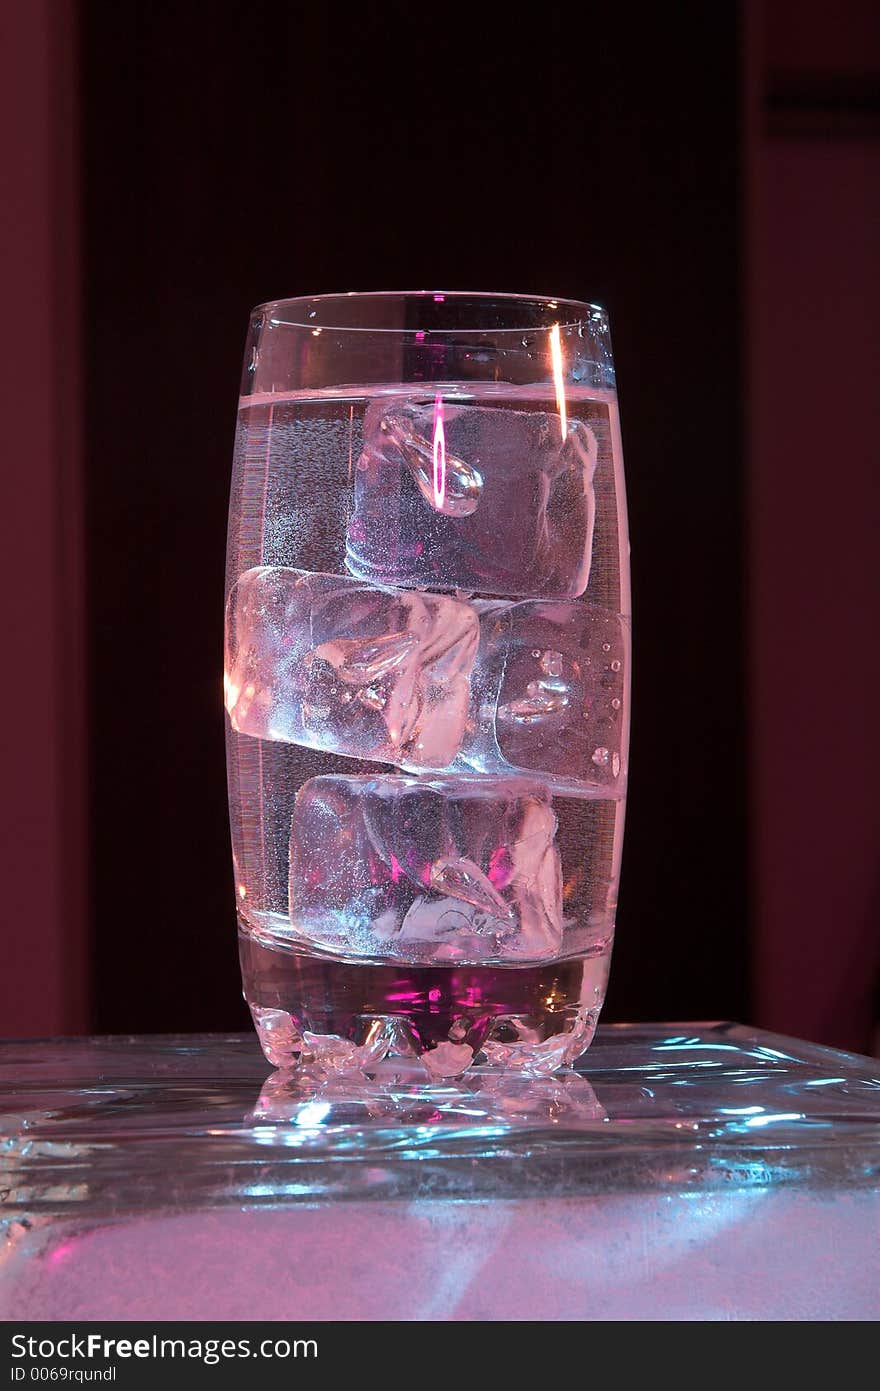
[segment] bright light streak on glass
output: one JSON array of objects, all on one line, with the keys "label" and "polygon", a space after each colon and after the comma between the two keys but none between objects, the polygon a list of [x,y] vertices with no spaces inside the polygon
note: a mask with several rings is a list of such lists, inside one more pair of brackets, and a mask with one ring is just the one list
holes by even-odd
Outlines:
[{"label": "bright light streak on glass", "polygon": [[301,1106],[296,1115],[294,1123],[298,1126],[307,1127],[318,1125],[329,1115],[331,1108],[330,1103],[319,1101],[312,1101]]},{"label": "bright light streak on glass", "polygon": [[435,399],[434,410],[433,449],[433,486],[435,506],[438,512],[442,512],[445,499],[446,487],[446,445],[443,413],[442,396],[438,393]]},{"label": "bright light streak on glass", "polygon": [[256,1184],[244,1186],[241,1191],[245,1196],[278,1198],[285,1197],[302,1197],[315,1196],[315,1187],[307,1183],[298,1183],[282,1184]]},{"label": "bright light streak on glass", "polygon": [[563,359],[559,324],[554,324],[550,331],[550,343],[551,357],[557,405],[559,411],[561,435],[564,442],[567,432],[567,417],[566,402],[563,378]]},{"label": "bright light streak on glass", "polygon": [[784,1121],[798,1121],[804,1119],[803,1113],[776,1113],[767,1115],[753,1116],[745,1121],[745,1125],[751,1127],[762,1127]]}]

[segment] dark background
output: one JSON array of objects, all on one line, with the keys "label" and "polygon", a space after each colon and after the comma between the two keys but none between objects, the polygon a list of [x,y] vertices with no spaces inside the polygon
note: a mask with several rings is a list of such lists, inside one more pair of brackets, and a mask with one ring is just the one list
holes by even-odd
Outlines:
[{"label": "dark background", "polygon": [[636,647],[631,790],[617,943],[605,1018],[747,1016],[742,614],[742,429],[738,131],[738,12],[732,4],[640,7],[634,43],[634,7],[548,6],[528,41],[510,12],[483,5],[433,17],[409,2],[354,8],[210,5],[86,4],[83,39],[86,286],[89,309],[86,382],[88,623],[92,679],[91,812],[96,954],[95,1025],[100,1031],[223,1028],[241,1024],[226,808],[220,691],[224,541],[234,415],[248,309],[266,299],[323,291],[424,288],[510,290],[601,301],[610,311],[619,378],[631,520]]},{"label": "dark background", "polygon": [[0,880],[3,904],[0,1033],[10,1036],[246,1027],[236,957],[221,710],[222,585],[234,417],[249,308],[268,298],[350,290],[439,289],[508,291],[600,301],[610,310],[619,380],[633,548],[634,674],[631,782],[618,934],[604,1019],[735,1017],[757,1026],[859,1051],[880,1051],[880,563],[879,394],[880,8],[871,0],[733,0],[545,6],[526,14],[492,3],[445,7],[203,3],[189,0],[32,0],[0,7],[0,347],[4,464],[0,533]]}]

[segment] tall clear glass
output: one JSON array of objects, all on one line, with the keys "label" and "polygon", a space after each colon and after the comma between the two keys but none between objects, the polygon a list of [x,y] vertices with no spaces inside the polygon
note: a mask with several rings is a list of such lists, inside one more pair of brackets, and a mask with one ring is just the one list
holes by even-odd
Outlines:
[{"label": "tall clear glass", "polygon": [[418,1056],[433,1077],[457,1076],[473,1062],[538,1074],[570,1062],[589,1046],[604,997],[613,938],[624,817],[629,713],[630,629],[628,547],[619,421],[607,315],[592,304],[516,295],[421,292],[319,296],[262,304],[252,314],[245,356],[232,479],[226,583],[225,687],[230,811],[244,992],[267,1058],[280,1068],[306,1061],[339,1071],[367,1067],[389,1052]]}]

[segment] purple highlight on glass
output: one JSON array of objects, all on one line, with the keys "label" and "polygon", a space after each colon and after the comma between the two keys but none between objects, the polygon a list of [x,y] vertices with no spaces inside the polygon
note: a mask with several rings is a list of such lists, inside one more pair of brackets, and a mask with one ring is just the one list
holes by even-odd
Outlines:
[{"label": "purple highlight on glass", "polygon": [[433,450],[433,485],[435,506],[438,511],[443,511],[446,493],[446,449],[442,397],[439,393],[435,398],[434,411]]}]

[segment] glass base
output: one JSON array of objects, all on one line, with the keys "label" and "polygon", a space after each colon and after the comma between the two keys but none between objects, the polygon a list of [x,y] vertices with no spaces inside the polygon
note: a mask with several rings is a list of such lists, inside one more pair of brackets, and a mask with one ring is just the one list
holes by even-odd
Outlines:
[{"label": "glass base", "polygon": [[611,947],[589,958],[520,967],[380,965],[335,961],[265,944],[242,932],[239,939],[244,991],[264,1054],[273,1066],[286,1071],[306,1065],[328,1072],[368,1071],[388,1056],[417,1057],[432,1078],[460,1077],[474,1062],[522,1075],[547,1075],[571,1063],[588,1048],[595,1031],[606,988]]}]

